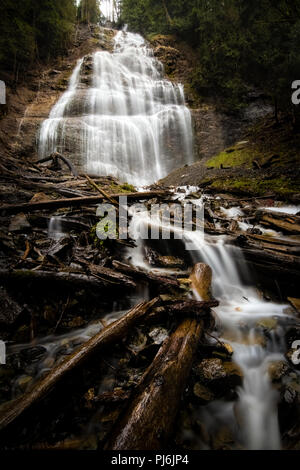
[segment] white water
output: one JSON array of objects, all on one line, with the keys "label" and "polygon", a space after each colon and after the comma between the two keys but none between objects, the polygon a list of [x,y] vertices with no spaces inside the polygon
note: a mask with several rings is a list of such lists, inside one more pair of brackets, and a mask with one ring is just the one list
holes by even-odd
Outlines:
[{"label": "white water", "polygon": [[[78,161],[87,172],[103,175],[110,174],[139,186],[150,183],[169,173],[173,168],[192,162],[192,137],[190,113],[184,105],[183,88],[162,79],[162,65],[154,59],[141,36],[129,33],[119,32],[116,37],[114,53],[98,52],[93,55],[93,74],[88,88],[83,80],[84,59],[79,61],[71,78],[69,88],[52,110],[48,119],[43,123],[40,134],[39,150],[42,157],[56,150],[77,155]],[[277,417],[277,395],[272,387],[267,371],[269,361],[281,359],[280,348],[275,334],[271,343],[261,344],[257,323],[266,318],[282,318],[285,306],[264,301],[256,290],[240,249],[227,245],[224,237],[203,237],[196,232],[185,233],[185,243],[194,243],[193,262],[204,261],[213,269],[213,295],[220,300],[220,306],[216,309],[222,338],[233,346],[234,352],[233,360],[241,367],[244,377],[243,384],[239,391],[239,400],[236,408],[238,417],[237,421],[243,447],[250,449],[280,449],[280,441]],[[144,242],[138,239],[136,248],[128,251],[128,256],[135,266],[152,269],[144,259]],[[142,222],[152,225],[153,221],[134,212],[131,228],[139,233]],[[242,214],[241,209],[223,209],[224,216],[238,219]],[[179,194],[176,199],[183,200],[183,195]],[[225,408],[233,410],[233,406]]]},{"label": "white water", "polygon": [[113,175],[121,180],[140,186],[152,183],[165,176],[175,168],[193,162],[193,142],[190,112],[184,103],[184,94],[183,87],[163,79],[163,65],[154,58],[152,49],[148,47],[141,36],[123,31],[116,34],[114,41],[114,52],[97,52],[93,54],[91,76],[87,76],[85,59],[79,60],[72,75],[68,89],[53,108],[48,119],[43,122],[39,136],[39,155],[43,157],[55,151],[71,155],[75,162],[90,174],[105,175]]},{"label": "white water", "polygon": [[[280,449],[280,436],[277,415],[277,392],[273,389],[268,372],[268,366],[270,362],[284,359],[280,353],[281,345],[274,333],[271,341],[263,345],[259,344],[265,339],[259,328],[259,322],[267,318],[282,319],[286,318],[284,311],[286,306],[263,300],[261,296],[254,286],[241,250],[237,247],[233,247],[226,244],[226,237],[204,236],[198,232],[184,232],[184,238],[186,245],[190,248],[192,243],[196,249],[192,253],[193,262],[205,262],[213,269],[213,294],[220,302],[219,307],[214,309],[218,317],[218,329],[221,333],[221,339],[232,345],[234,352],[233,361],[239,365],[243,373],[244,378],[242,386],[239,390],[239,400],[237,405],[239,437],[243,446],[248,449]],[[153,221],[146,213],[132,212],[133,217],[130,228],[131,235],[136,234],[137,242],[137,248],[129,249],[127,254],[132,264],[148,270],[153,268],[147,262],[145,258],[145,242],[137,237],[142,231],[141,225],[153,225]],[[216,412],[219,405],[213,406]],[[199,299],[199,294],[195,292],[195,296]],[[233,414],[232,419],[237,420]],[[219,406],[224,407],[224,402]]]},{"label": "white water", "polygon": [[51,218],[48,225],[48,237],[54,240],[58,240],[63,237],[64,237],[65,233],[63,232],[62,227],[61,218],[59,217],[51,217]]}]

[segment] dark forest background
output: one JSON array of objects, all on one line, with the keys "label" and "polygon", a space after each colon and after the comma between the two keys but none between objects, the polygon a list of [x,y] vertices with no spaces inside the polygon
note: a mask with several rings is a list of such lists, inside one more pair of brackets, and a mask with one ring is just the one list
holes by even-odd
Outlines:
[{"label": "dark forest background", "polygon": [[[153,34],[172,34],[191,45],[197,53],[198,61],[194,67],[191,86],[202,96],[220,96],[227,104],[228,108],[237,109],[243,105],[244,98],[254,86],[264,92],[272,99],[277,110],[296,114],[296,107],[291,104],[291,82],[300,78],[300,0],[188,0],[121,0],[117,2],[120,15],[118,26],[128,24],[130,30],[138,32],[146,36]],[[14,73],[15,80],[22,78],[30,67],[37,62],[47,62],[52,58],[65,53],[70,45],[75,26],[77,22],[96,23],[100,20],[99,3],[95,0],[81,0],[77,8],[74,0],[2,0],[0,7],[0,68]]]}]

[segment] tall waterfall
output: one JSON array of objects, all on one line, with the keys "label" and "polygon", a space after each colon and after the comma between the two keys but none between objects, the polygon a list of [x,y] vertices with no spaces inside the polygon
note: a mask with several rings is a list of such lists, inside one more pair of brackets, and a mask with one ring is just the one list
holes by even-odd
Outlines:
[{"label": "tall waterfall", "polygon": [[57,151],[69,155],[79,167],[90,174],[103,175],[113,175],[121,180],[140,186],[150,184],[165,176],[174,169],[193,162],[193,142],[190,112],[185,105],[183,87],[163,79],[163,65],[153,57],[153,51],[147,46],[143,38],[139,35],[122,31],[117,33],[114,39],[114,52],[97,52],[80,60],[73,72],[68,89],[53,108],[48,119],[43,122],[39,136],[39,155],[43,157]]}]

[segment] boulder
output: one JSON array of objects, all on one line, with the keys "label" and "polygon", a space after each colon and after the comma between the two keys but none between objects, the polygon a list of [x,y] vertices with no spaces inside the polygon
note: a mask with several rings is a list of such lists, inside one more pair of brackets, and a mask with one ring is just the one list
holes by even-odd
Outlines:
[{"label": "boulder", "polygon": [[291,370],[289,366],[286,361],[277,361],[269,364],[268,371],[270,377],[272,381],[273,382],[277,382],[281,380],[285,375],[287,375],[290,370]]},{"label": "boulder", "polygon": [[224,391],[224,386],[228,385],[228,387],[240,385],[242,381],[243,374],[239,367],[235,363],[228,361],[224,362],[218,358],[209,358],[207,359],[203,359],[195,368],[195,375],[199,378],[200,382],[206,386],[208,386],[214,390],[220,389],[220,390]]},{"label": "boulder", "polygon": [[193,286],[195,290],[196,290],[203,300],[211,300],[211,289],[212,275],[212,271],[210,267],[204,263],[197,263],[194,267],[192,273],[190,277]]},{"label": "boulder", "polygon": [[193,393],[195,397],[200,400],[203,404],[211,401],[214,400],[215,396],[215,395],[210,389],[199,382],[196,382],[193,388]]}]

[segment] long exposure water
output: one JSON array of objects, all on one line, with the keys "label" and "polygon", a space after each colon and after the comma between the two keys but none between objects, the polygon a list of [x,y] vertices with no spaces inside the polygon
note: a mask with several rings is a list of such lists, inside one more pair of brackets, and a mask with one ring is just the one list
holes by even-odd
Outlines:
[{"label": "long exposure water", "polygon": [[105,175],[112,174],[121,180],[141,186],[152,183],[165,176],[175,168],[193,161],[193,142],[190,110],[185,106],[183,87],[163,78],[163,65],[153,56],[153,52],[140,35],[120,31],[115,36],[113,53],[102,51],[93,53],[90,64],[84,59],[79,60],[70,80],[69,87],[53,108],[48,119],[43,122],[39,136],[39,153],[42,158],[56,151],[70,154],[77,164],[90,174]]},{"label": "long exposure water", "polygon": [[[97,52],[92,56],[90,77],[85,81],[87,64],[85,59],[79,60],[70,80],[69,88],[61,97],[42,126],[39,136],[39,151],[42,158],[55,150],[74,155],[88,173],[100,175],[112,175],[139,186],[153,183],[177,167],[193,162],[193,141],[190,111],[185,105],[183,87],[164,79],[162,64],[155,59],[152,51],[140,35],[119,31],[114,38],[114,52]],[[276,335],[263,343],[257,340],[257,322],[268,317],[284,317],[285,306],[263,300],[255,287],[255,283],[247,269],[242,250],[227,244],[226,237],[201,236],[194,232],[183,234],[184,243],[193,242],[195,248],[192,255],[194,263],[201,261],[207,263],[213,270],[213,294],[221,303],[215,310],[219,320],[217,327],[220,338],[230,343],[234,351],[233,359],[240,367],[243,373],[243,383],[239,390],[236,412],[243,447],[250,449],[280,449],[280,438],[277,415],[277,395],[272,386],[267,369],[271,361],[282,359],[280,340]],[[145,259],[144,253],[145,243],[137,239],[137,247],[128,250],[127,257],[134,265],[147,269],[152,269]],[[140,224],[152,224],[146,213],[132,213],[131,228],[138,233]],[[224,217],[235,218],[237,209],[228,213],[224,209]],[[51,229],[55,234],[59,231],[53,219]]]}]

